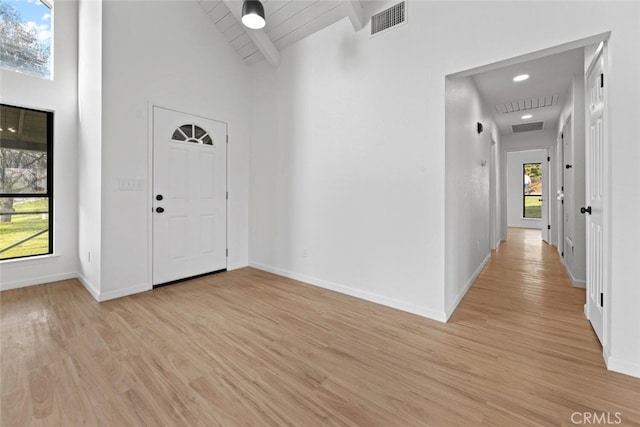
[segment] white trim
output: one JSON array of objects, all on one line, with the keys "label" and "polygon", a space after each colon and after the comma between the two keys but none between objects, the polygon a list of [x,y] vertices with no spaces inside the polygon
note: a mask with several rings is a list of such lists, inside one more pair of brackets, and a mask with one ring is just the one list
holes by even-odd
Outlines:
[{"label": "white trim", "polygon": [[565,264],[565,269],[570,277],[570,281],[571,280],[574,287],[579,288],[586,288],[586,280],[584,279],[577,279],[569,269],[568,269]]},{"label": "white trim", "polygon": [[77,272],[67,272],[69,273],[64,273],[45,276],[34,277],[27,279],[22,279],[10,282],[1,281],[0,286],[0,291],[22,288],[31,286],[35,286],[49,283],[54,282],[66,280],[73,279],[77,277]]},{"label": "white trim", "polygon": [[400,310],[445,323],[447,315],[443,312],[426,309],[422,307],[373,293],[361,290],[348,286],[316,278],[302,274],[291,272],[278,268],[250,261],[249,266],[254,268],[299,281],[315,286],[327,289],[382,305]]},{"label": "white trim", "polygon": [[602,33],[548,48],[500,61],[459,72],[450,74],[445,77],[450,78],[462,78],[489,71],[528,61],[533,60],[552,55],[569,51],[577,48],[581,48],[598,43],[602,41],[607,41],[611,35],[611,31]]},{"label": "white trim", "polygon": [[468,291],[475,281],[490,259],[492,254],[490,252],[481,263],[471,277],[467,282],[465,286],[447,308],[445,313],[447,321],[451,316]]},{"label": "white trim", "polygon": [[101,292],[97,301],[102,302],[126,296],[132,295],[138,293],[147,291],[152,290],[152,286],[148,283],[142,283],[122,289],[119,289],[105,292]]},{"label": "white trim", "polygon": [[639,378],[640,378],[640,365],[639,363],[622,360],[611,356],[607,352],[603,350],[603,356],[608,370]]},{"label": "white trim", "polygon": [[93,297],[96,301],[100,302],[100,293],[98,287],[97,287],[83,276],[79,273],[78,272],[77,278],[78,280],[86,289]]}]

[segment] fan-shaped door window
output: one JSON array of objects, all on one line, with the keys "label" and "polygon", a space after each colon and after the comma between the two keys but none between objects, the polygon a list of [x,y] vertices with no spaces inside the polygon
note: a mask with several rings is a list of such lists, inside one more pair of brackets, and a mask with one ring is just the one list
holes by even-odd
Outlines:
[{"label": "fan-shaped door window", "polygon": [[171,137],[172,141],[181,142],[193,143],[203,145],[213,146],[213,141],[209,133],[199,126],[194,124],[184,124],[175,129]]}]

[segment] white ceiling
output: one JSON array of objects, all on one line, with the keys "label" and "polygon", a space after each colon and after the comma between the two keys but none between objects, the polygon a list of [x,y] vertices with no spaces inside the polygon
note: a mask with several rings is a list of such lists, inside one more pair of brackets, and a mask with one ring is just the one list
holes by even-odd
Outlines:
[{"label": "white ceiling", "polygon": [[365,12],[361,0],[261,0],[265,9],[266,25],[263,30],[250,30],[244,27],[239,21],[243,0],[200,0],[200,4],[203,10],[244,61],[250,65],[265,59],[265,54],[272,64],[277,65],[279,51],[292,44],[346,17],[356,21],[360,19],[360,27],[354,23],[354,29],[362,29]]},{"label": "white ceiling", "polygon": [[[584,56],[583,49],[579,48],[565,52],[473,75],[472,77],[481,95],[485,101],[493,110],[500,133],[504,135],[513,133],[510,125],[544,121],[544,129],[557,129],[562,106],[569,94],[573,76],[583,73],[584,63]],[[529,74],[530,78],[522,82],[513,82],[513,77],[521,74]],[[520,119],[523,114],[532,114],[532,119]]]}]

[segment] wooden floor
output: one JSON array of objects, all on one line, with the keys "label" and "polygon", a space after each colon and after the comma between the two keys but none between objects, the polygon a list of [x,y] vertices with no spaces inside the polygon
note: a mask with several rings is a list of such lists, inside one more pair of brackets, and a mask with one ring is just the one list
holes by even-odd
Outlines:
[{"label": "wooden floor", "polygon": [[97,426],[260,426],[264,425],[317,426],[475,426],[572,425],[572,412],[608,413],[613,422],[619,416],[625,425],[640,425],[640,380],[606,371],[597,339],[583,315],[584,291],[572,288],[554,249],[540,243],[539,234],[513,228],[447,325],[248,268],[202,278],[98,305],[76,280],[1,292],[1,426]]}]

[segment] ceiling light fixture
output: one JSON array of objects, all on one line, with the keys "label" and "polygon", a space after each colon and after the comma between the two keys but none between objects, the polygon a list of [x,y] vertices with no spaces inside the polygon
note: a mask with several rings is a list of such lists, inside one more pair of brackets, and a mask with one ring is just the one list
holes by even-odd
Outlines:
[{"label": "ceiling light fixture", "polygon": [[528,119],[532,118],[532,115],[531,114],[527,114],[520,117],[523,119]]},{"label": "ceiling light fixture", "polygon": [[10,127],[9,126],[8,130],[13,133],[17,132],[16,131],[14,128]]},{"label": "ceiling light fixture", "polygon": [[247,27],[251,29],[262,29],[265,25],[265,15],[264,8],[262,4],[259,0],[244,0],[242,8],[242,23]]},{"label": "ceiling light fixture", "polygon": [[530,76],[527,74],[522,74],[514,77],[513,80],[515,82],[521,82],[527,80]]}]

